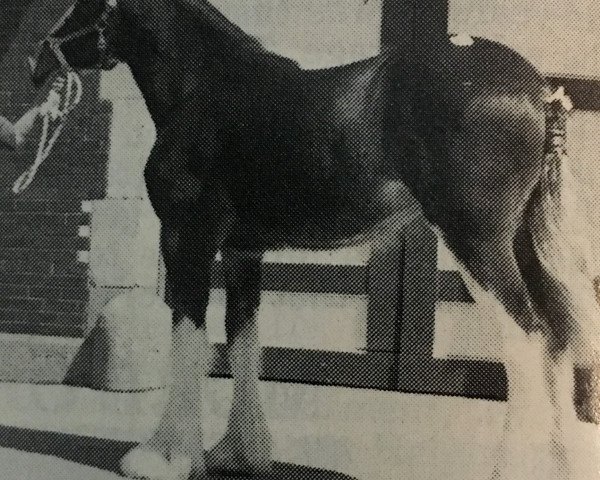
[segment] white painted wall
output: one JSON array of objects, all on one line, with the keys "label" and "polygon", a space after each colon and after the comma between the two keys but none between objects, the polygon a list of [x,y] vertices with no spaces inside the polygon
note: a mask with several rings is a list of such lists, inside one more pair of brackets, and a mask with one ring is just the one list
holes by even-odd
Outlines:
[{"label": "white painted wall", "polygon": [[545,73],[555,73],[594,76],[600,76],[600,3],[596,0],[546,0],[542,1],[522,0],[450,0],[450,14],[449,29],[453,32],[464,32],[500,41],[514,48],[531,60]]}]

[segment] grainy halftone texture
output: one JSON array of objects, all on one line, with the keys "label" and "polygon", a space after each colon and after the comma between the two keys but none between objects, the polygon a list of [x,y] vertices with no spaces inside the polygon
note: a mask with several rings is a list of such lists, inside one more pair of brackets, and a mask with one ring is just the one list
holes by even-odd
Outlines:
[{"label": "grainy halftone texture", "polygon": [[[543,170],[544,80],[528,61],[555,85],[565,75],[596,75],[600,68],[596,1],[556,2],[454,0],[450,2],[450,31],[468,34],[446,39],[445,1],[395,2],[401,13],[381,19],[382,0],[261,0],[238,2],[219,0],[120,0],[105,32],[106,46],[131,68],[83,75],[86,96],[30,190],[17,199],[7,190],[33,155],[33,144],[17,154],[1,154],[0,177],[8,179],[0,200],[0,332],[82,337],[94,324],[86,313],[127,290],[166,288],[166,301],[175,313],[174,373],[161,380],[172,385],[171,400],[156,435],[126,463],[129,473],[184,467],[189,456],[197,477],[204,476],[200,406],[206,384],[193,374],[208,369],[198,352],[207,353],[205,331],[216,319],[221,325],[212,376],[235,376],[231,412],[224,415],[228,435],[207,457],[209,465],[255,472],[257,479],[274,451],[267,420],[271,406],[261,395],[258,379],[314,385],[324,388],[352,387],[402,395],[447,396],[451,416],[471,413],[474,404],[452,402],[451,396],[510,401],[494,480],[526,478],[572,480],[575,462],[560,414],[572,407],[562,348],[574,339],[594,358],[597,327],[573,317],[573,292],[593,295],[591,278],[571,286],[562,269],[542,261],[540,242],[555,239],[544,194],[565,188],[558,169]],[[7,14],[0,17],[0,112],[14,119],[31,104],[34,95],[24,57],[68,4],[38,0],[11,5],[0,2]],[[408,470],[407,452],[422,451],[423,463],[454,463],[427,454],[440,420],[407,420],[409,435],[389,436],[397,457],[377,443],[376,434],[355,429],[349,443],[331,447],[332,455],[343,452],[345,460],[322,462],[347,472],[353,449],[380,446],[374,453],[390,470],[369,472],[379,478],[441,478],[445,469]],[[570,157],[593,233],[600,227],[595,191],[600,180],[595,164],[600,123],[588,97],[599,92],[598,82],[569,80],[577,110],[569,124]],[[7,427],[4,447],[46,454],[114,472],[132,445]],[[79,375],[98,370],[98,350],[110,345],[137,352],[111,368],[143,372],[145,362],[133,362],[144,346],[114,321],[112,329],[92,330],[76,359]],[[327,438],[326,428],[309,418],[286,437],[297,460],[310,458],[309,432]],[[268,478],[346,479],[342,474],[276,463]],[[357,238],[375,245],[369,259],[356,252],[334,262],[297,249],[351,248]],[[96,199],[114,203],[101,228],[82,237],[91,216],[81,212],[81,202]],[[163,233],[149,219],[127,217],[124,199],[145,202],[144,180]],[[67,48],[67,60],[77,68],[86,68],[100,42],[88,41]],[[94,23],[105,3],[77,2],[78,13],[65,32]],[[161,242],[166,268],[155,282],[156,258],[140,254],[142,236],[148,245]],[[586,386],[579,413],[593,421],[594,380],[578,371]],[[51,356],[50,382],[59,379],[73,357],[60,352]],[[338,433],[379,414],[366,410],[330,427]],[[260,266],[264,250],[291,247],[275,261]],[[379,26],[396,20],[381,56]],[[101,250],[107,261],[85,266],[89,248]],[[438,231],[435,235],[415,207],[415,198]],[[563,244],[552,243],[551,255],[567,254]],[[227,289],[228,301],[215,301],[217,290]],[[593,256],[600,258],[599,243],[591,237]],[[385,227],[374,236],[364,235],[376,224]],[[19,359],[45,355],[28,349]],[[531,340],[540,329],[548,344]],[[423,445],[408,447],[411,434]],[[349,322],[348,308],[360,310]],[[509,48],[468,35],[499,41]]]}]

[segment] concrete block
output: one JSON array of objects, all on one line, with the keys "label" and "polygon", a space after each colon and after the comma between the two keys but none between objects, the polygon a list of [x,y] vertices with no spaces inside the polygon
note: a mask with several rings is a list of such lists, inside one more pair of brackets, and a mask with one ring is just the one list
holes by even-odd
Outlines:
[{"label": "concrete block", "polygon": [[64,383],[102,390],[115,391],[140,391],[161,388],[166,385],[168,378],[171,341],[171,312],[164,302],[151,291],[142,288],[126,289],[95,289],[92,296],[94,308],[97,312],[97,321],[86,338],[72,363]]},{"label": "concrete block", "polygon": [[145,196],[145,191],[143,179],[143,170],[155,140],[155,128],[144,102],[128,67],[123,64],[110,71],[102,72],[100,83],[100,98],[110,101],[112,106],[112,118],[110,136],[109,162],[107,166],[106,193],[109,198]]},{"label": "concrete block", "polygon": [[159,255],[159,222],[148,201],[141,198],[131,199],[106,199],[93,202],[93,208],[91,222],[90,271],[90,279],[95,286],[157,288]]}]

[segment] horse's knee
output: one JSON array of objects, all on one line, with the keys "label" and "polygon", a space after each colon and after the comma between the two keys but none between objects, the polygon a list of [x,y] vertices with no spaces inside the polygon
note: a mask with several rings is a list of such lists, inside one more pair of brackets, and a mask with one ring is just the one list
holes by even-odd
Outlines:
[{"label": "horse's knee", "polygon": [[538,316],[550,348],[553,352],[560,353],[565,350],[574,334],[573,328],[574,324],[568,298],[565,294],[564,285],[545,271],[536,253],[529,231],[523,228],[518,231],[514,243],[515,256],[521,273]]},{"label": "horse's knee", "polygon": [[205,328],[206,324],[205,319],[205,315],[193,312],[184,307],[183,309],[175,309],[172,316],[173,322],[173,329],[176,329],[185,319],[189,319],[194,325],[196,329]]},{"label": "horse's knee", "polygon": [[504,309],[523,331],[529,334],[537,332],[546,332],[549,328],[547,321],[541,313],[535,299],[534,292],[527,282],[523,272],[523,267],[519,263],[514,253],[512,243],[505,238],[488,241],[473,241],[466,243],[470,248],[462,256],[465,265],[479,285],[485,289],[493,292]]},{"label": "horse's knee", "polygon": [[193,281],[189,280],[171,286],[168,290],[166,297],[166,302],[173,312],[173,323],[175,327],[178,324],[186,317],[193,321],[196,327],[200,328],[205,326],[205,319],[209,296],[209,286],[197,288]]},{"label": "horse's knee", "polygon": [[260,287],[262,268],[262,252],[256,252],[252,251],[248,252],[228,251],[223,252],[223,265],[228,296],[239,296],[244,298],[244,304],[248,303],[252,304],[256,301],[256,297],[260,295]]},{"label": "horse's knee", "polygon": [[254,320],[260,304],[261,284],[261,270],[262,252],[224,252],[223,258],[227,296],[226,329],[228,335],[234,335],[239,330]]},{"label": "horse's knee", "polygon": [[259,270],[262,260],[263,252],[259,251],[253,251],[229,250],[228,248],[224,248],[222,255],[223,259],[222,261],[224,270],[226,275],[233,274],[231,278],[227,277],[228,281],[234,282],[242,276],[239,275],[251,275]]},{"label": "horse's knee", "polygon": [[205,326],[205,318],[210,292],[210,269],[203,269],[202,272],[177,268],[176,265],[167,265],[165,283],[165,301],[173,312],[173,326],[176,326],[186,317],[190,319],[198,329]]}]

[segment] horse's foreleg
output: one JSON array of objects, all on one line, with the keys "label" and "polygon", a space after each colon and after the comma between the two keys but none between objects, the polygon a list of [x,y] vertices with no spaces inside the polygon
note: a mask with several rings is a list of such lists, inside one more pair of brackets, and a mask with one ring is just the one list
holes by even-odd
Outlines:
[{"label": "horse's foreleg", "polygon": [[215,250],[199,244],[198,232],[192,223],[176,230],[163,229],[163,250],[167,269],[166,288],[167,301],[173,310],[172,359],[168,401],[157,428],[151,438],[128,453],[121,461],[121,470],[127,476],[137,478],[159,479],[172,478],[187,480],[191,473],[195,479],[206,475],[202,431],[202,399],[211,355],[207,338],[204,318],[209,295],[210,281],[210,270]]},{"label": "horse's foreleg", "polygon": [[183,315],[173,330],[172,369],[168,402],[156,430],[151,438],[142,446],[142,450],[160,454],[171,471],[179,471],[184,478],[188,477],[183,473],[193,471],[196,477],[204,475],[205,471],[204,460],[202,418],[201,412],[209,361],[209,345],[204,326],[197,327],[189,317]]},{"label": "horse's foreleg", "polygon": [[262,252],[246,252],[225,250],[223,254],[227,293],[226,328],[228,343],[228,357],[234,381],[233,397],[227,431],[223,439],[213,448],[209,457],[209,468],[255,472],[269,470],[271,462],[271,439],[263,407],[259,383],[259,376],[261,368],[261,349],[258,336],[257,314],[260,302],[260,289]]},{"label": "horse's foreleg", "polygon": [[127,477],[162,480],[168,478],[174,478],[178,480],[187,480],[191,473],[196,478],[202,478],[205,474],[202,422],[201,412],[205,379],[207,375],[209,354],[209,347],[204,326],[197,328],[189,317],[183,315],[173,329],[171,376],[168,401],[159,423],[151,438],[129,452],[121,461],[121,471]]}]

